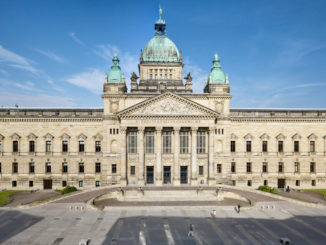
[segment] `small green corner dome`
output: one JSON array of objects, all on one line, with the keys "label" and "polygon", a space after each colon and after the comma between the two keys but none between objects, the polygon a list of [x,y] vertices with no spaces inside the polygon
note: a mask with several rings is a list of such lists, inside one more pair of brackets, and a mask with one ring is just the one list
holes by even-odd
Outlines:
[{"label": "small green corner dome", "polygon": [[211,69],[210,75],[208,79],[209,82],[212,83],[225,83],[226,81],[226,77],[221,67],[219,58],[217,54],[215,54],[213,61],[213,67]]},{"label": "small green corner dome", "polygon": [[122,82],[122,72],[119,63],[119,59],[117,55],[118,54],[114,54],[114,56],[112,60],[113,63],[109,72],[107,80],[108,83],[113,83]]},{"label": "small green corner dome", "polygon": [[144,49],[143,54],[143,61],[146,62],[161,62],[165,63],[170,62],[180,62],[179,56],[179,52],[175,44],[169,38],[164,35],[155,35],[147,44]]}]

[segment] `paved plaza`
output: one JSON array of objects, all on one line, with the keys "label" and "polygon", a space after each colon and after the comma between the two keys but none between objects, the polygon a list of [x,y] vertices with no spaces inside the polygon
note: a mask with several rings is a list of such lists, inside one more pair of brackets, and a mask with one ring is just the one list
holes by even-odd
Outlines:
[{"label": "paved plaza", "polygon": [[[255,207],[242,209],[238,214],[232,206],[203,207],[120,207],[106,208],[102,211],[88,209],[85,203],[54,203],[35,208],[26,209],[0,208],[0,244],[24,244],[77,245],[81,239],[90,239],[90,245],[111,244],[170,244],[280,244],[279,237],[287,237],[295,244],[325,244],[326,236],[326,207],[316,208],[311,208],[282,201],[258,202]],[[210,212],[214,207],[218,213],[215,219],[210,216]],[[193,224],[194,229],[193,236],[188,236],[190,224]]]}]

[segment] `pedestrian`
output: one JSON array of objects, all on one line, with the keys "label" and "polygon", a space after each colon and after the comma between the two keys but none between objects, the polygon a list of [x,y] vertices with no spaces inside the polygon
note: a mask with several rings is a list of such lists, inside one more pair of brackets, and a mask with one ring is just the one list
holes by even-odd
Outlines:
[{"label": "pedestrian", "polygon": [[216,210],[214,208],[211,213],[212,218],[216,218]]},{"label": "pedestrian", "polygon": [[240,207],[241,207],[239,203],[237,206],[238,209],[237,210],[238,213],[240,213]]},{"label": "pedestrian", "polygon": [[194,228],[193,224],[190,224],[189,227],[188,237],[193,237],[193,232]]}]

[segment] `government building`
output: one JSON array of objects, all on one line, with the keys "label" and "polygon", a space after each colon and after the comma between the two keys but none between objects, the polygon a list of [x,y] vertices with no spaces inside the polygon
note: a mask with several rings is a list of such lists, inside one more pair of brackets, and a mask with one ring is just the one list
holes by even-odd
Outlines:
[{"label": "government building", "polygon": [[138,72],[131,75],[130,82],[130,91],[127,90],[127,82],[119,64],[118,56],[114,55],[111,68],[105,76],[103,91],[103,109],[73,109],[53,108],[49,109],[21,108],[0,108],[0,189],[53,189],[71,185],[82,189],[117,184],[123,186],[196,186],[203,185],[214,186],[221,184],[256,188],[262,184],[281,188],[288,186],[294,188],[326,188],[326,110],[318,109],[234,109],[230,108],[231,95],[228,77],[222,70],[220,60],[217,54],[213,55],[212,66],[206,80],[202,82],[203,93],[193,93],[191,72],[183,78],[183,66],[182,53],[166,35],[166,25],[160,9],[159,17],[155,24],[154,36],[140,53]]}]

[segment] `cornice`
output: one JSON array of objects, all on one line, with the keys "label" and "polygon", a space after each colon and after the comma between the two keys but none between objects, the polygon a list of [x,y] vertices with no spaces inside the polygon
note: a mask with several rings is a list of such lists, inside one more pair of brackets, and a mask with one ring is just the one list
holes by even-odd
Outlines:
[{"label": "cornice", "polygon": [[324,118],[251,118],[247,117],[235,118],[230,117],[231,122],[272,122],[292,123],[326,123],[326,118],[322,119]]},{"label": "cornice", "polygon": [[103,120],[102,116],[101,118],[0,118],[0,122],[102,122]]}]

